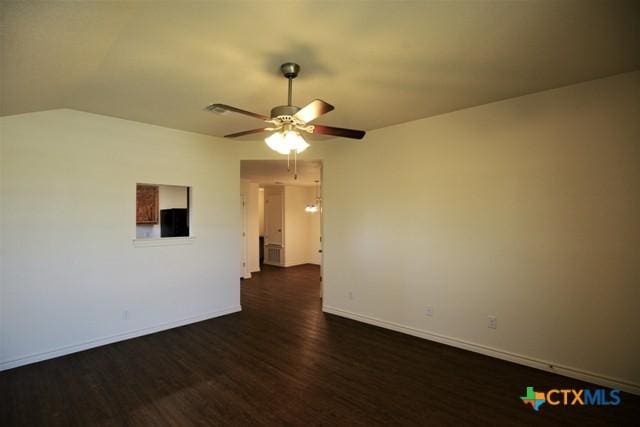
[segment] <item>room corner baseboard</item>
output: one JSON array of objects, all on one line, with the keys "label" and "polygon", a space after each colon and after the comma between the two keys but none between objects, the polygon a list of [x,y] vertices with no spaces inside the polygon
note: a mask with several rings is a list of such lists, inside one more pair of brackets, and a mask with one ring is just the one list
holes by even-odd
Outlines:
[{"label": "room corner baseboard", "polygon": [[559,365],[553,362],[538,359],[470,342],[456,338],[441,335],[396,323],[330,306],[322,306],[323,312],[358,321],[440,343],[511,362],[580,380],[611,388],[619,389],[640,396],[640,385],[571,367]]},{"label": "room corner baseboard", "polygon": [[109,344],[158,332],[206,320],[241,311],[241,306],[237,305],[226,308],[209,312],[194,316],[135,330],[70,345],[47,351],[32,354],[0,362],[0,371],[6,370],[33,363],[62,356],[73,353]]}]

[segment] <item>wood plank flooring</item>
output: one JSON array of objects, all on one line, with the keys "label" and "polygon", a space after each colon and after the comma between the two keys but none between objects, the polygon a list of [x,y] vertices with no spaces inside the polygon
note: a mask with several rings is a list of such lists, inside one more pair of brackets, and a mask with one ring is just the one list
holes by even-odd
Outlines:
[{"label": "wood plank flooring", "polygon": [[593,385],[330,315],[322,313],[319,298],[319,269],[313,265],[284,269],[270,267],[242,283],[242,312],[6,371],[0,373],[0,426],[79,425],[152,425],[156,426],[231,425],[513,425],[531,424],[631,425],[640,421],[640,397],[623,393],[619,407],[553,407],[545,403],[537,414],[519,400],[527,384],[540,389],[598,387]]}]

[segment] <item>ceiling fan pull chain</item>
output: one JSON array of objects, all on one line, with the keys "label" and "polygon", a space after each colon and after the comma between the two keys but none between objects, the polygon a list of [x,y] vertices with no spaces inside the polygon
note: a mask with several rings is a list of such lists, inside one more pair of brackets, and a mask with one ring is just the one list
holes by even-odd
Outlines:
[{"label": "ceiling fan pull chain", "polygon": [[294,150],[294,180],[297,180],[297,150]]}]

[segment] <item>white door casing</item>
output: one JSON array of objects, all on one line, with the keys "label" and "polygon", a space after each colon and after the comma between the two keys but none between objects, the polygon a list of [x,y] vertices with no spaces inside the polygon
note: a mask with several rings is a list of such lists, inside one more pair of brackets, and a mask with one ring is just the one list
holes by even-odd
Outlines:
[{"label": "white door casing", "polygon": [[247,279],[251,278],[251,274],[248,268],[248,256],[247,233],[247,212],[245,200],[245,196],[241,193],[241,216],[242,220],[241,249],[241,254],[240,277]]}]

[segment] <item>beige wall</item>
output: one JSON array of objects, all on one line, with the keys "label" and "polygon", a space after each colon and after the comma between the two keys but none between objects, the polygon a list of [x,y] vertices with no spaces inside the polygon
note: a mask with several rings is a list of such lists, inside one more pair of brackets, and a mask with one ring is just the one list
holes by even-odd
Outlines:
[{"label": "beige wall", "polygon": [[296,186],[284,186],[284,207],[285,259],[285,267],[309,263],[309,223],[308,216],[304,210],[307,204],[307,188]]},{"label": "beige wall", "polygon": [[159,185],[159,209],[187,208],[188,195],[187,194],[187,187],[170,185]]},{"label": "beige wall", "polygon": [[[325,310],[544,368],[546,363],[567,368],[558,371],[575,376],[594,374],[626,384],[626,389],[640,390],[640,249],[640,72],[635,72],[486,105],[370,132],[364,140],[335,145],[324,167]],[[487,329],[487,315],[497,315],[498,329]],[[433,306],[434,317],[425,316],[426,306]]]},{"label": "beige wall", "polygon": [[[2,232],[0,340],[0,369],[18,365],[239,310],[238,262],[240,250],[239,181],[240,169],[234,145],[221,139],[70,110],[54,110],[0,118]],[[140,182],[191,186],[193,190],[191,231],[194,238],[176,245],[135,247],[135,184]]]}]

